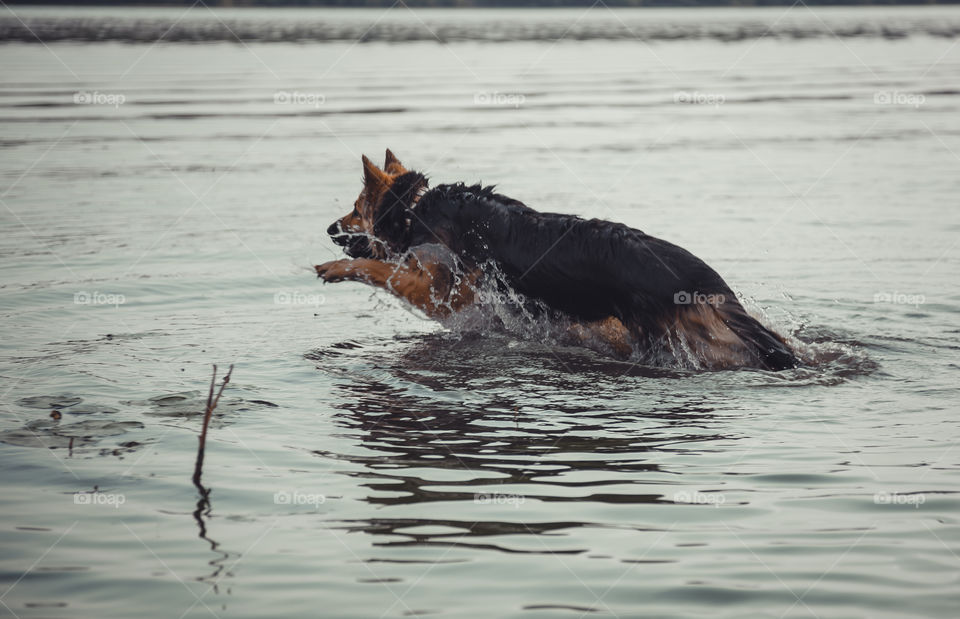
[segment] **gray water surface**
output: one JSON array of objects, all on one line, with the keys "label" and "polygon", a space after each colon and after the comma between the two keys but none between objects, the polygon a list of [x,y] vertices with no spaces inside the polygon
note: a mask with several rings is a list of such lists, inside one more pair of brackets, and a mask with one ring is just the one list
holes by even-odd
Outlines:
[{"label": "gray water surface", "polygon": [[[954,37],[913,28],[906,36],[830,36],[853,21],[899,27],[903,10],[821,11],[633,12],[628,18],[658,32],[680,23],[735,32],[739,24],[816,23],[822,37],[757,36],[727,43],[717,37],[489,41],[498,21],[535,31],[540,19],[573,27],[583,12],[320,12],[242,13],[250,32],[269,19],[352,32],[359,19],[406,28],[413,20],[458,22],[470,40],[231,42],[215,34],[207,42],[13,41],[0,45],[0,325],[0,467],[0,614],[21,617],[387,617],[427,614],[455,617],[684,616],[954,616],[960,600],[960,454],[958,432],[960,110],[960,50]],[[384,293],[351,283],[321,286],[310,267],[341,255],[323,231],[350,208],[360,188],[360,152],[379,159],[386,147],[437,182],[484,181],[535,208],[621,221],[687,248],[717,269],[759,317],[795,341],[812,363],[783,373],[643,367],[514,332],[445,327],[423,319]],[[211,492],[206,506],[190,480],[212,363],[236,366],[210,429],[203,480]],[[112,19],[138,20],[149,33],[183,14],[177,9],[114,12],[79,11],[96,29]],[[960,24],[960,10],[941,8],[908,13],[922,23]],[[614,31],[620,14],[590,12],[586,24]],[[239,16],[205,11],[184,17],[189,26]],[[16,9],[17,18],[51,21],[54,9]]]}]

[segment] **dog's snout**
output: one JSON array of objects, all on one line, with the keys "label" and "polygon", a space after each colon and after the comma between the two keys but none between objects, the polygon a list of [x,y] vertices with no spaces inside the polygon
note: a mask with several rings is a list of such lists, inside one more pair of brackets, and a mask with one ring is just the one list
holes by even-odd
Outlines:
[{"label": "dog's snout", "polygon": [[343,247],[347,247],[351,240],[352,234],[344,229],[341,221],[337,220],[328,227],[327,232],[331,239],[334,243]]}]

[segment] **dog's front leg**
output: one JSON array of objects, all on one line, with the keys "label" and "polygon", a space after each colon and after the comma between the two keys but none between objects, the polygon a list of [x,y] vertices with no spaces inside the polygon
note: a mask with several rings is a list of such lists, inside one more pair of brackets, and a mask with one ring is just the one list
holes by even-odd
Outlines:
[{"label": "dog's front leg", "polygon": [[318,276],[326,282],[358,281],[385,289],[409,302],[432,318],[445,317],[473,301],[472,285],[476,277],[462,278],[456,282],[451,270],[444,264],[430,260],[422,260],[423,256],[412,254],[405,262],[395,263],[365,258],[336,260],[315,267]]},{"label": "dog's front leg", "polygon": [[329,283],[334,283],[344,281],[359,281],[383,287],[387,277],[396,269],[398,265],[373,259],[359,258],[357,259],[340,259],[315,266],[318,277]]}]

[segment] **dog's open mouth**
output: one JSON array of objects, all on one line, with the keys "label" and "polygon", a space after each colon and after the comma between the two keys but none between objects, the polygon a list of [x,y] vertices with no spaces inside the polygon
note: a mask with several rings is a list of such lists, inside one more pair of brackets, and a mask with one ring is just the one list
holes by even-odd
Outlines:
[{"label": "dog's open mouth", "polygon": [[334,238],[334,242],[344,248],[345,254],[352,258],[371,258],[375,257],[371,249],[368,236],[363,234],[344,234]]},{"label": "dog's open mouth", "polygon": [[339,227],[339,222],[336,222],[328,228],[327,232],[334,243],[344,248],[344,253],[353,258],[372,258],[376,257],[371,248],[369,235],[365,233],[353,233],[344,231]]}]

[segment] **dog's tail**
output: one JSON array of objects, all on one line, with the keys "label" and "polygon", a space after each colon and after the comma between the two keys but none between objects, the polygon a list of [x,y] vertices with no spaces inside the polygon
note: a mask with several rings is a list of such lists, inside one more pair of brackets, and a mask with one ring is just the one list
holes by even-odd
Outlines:
[{"label": "dog's tail", "polygon": [[748,313],[738,301],[723,303],[717,310],[722,321],[732,331],[750,348],[757,357],[760,365],[766,369],[776,371],[794,368],[800,365],[797,357],[783,338],[778,334],[769,329]]},{"label": "dog's tail", "polygon": [[666,343],[671,350],[681,350],[692,357],[697,366],[718,369],[740,367],[754,367],[776,371],[793,368],[799,365],[798,359],[783,338],[764,326],[747,312],[731,293],[717,303],[693,303],[677,306],[668,320],[660,322],[650,333],[659,334],[657,341]]}]

